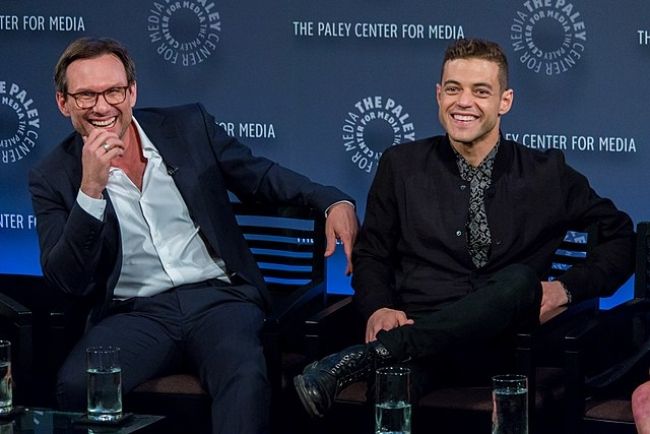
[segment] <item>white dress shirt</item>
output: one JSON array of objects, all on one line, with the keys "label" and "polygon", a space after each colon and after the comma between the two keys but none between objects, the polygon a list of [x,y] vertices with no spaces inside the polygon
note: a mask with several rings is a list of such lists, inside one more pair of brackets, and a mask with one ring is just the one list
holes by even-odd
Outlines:
[{"label": "white dress shirt", "polygon": [[[120,168],[110,167],[107,188],[119,222],[122,245],[122,266],[120,276],[114,292],[115,298],[123,298],[151,296],[180,285],[216,278],[229,282],[223,261],[219,258],[212,258],[199,234],[199,229],[191,219],[186,205],[159,153],[137,122],[133,118],[142,146],[144,155],[147,160],[141,192]],[[91,198],[80,190],[76,199],[84,210],[96,218],[103,221],[107,200]]]}]

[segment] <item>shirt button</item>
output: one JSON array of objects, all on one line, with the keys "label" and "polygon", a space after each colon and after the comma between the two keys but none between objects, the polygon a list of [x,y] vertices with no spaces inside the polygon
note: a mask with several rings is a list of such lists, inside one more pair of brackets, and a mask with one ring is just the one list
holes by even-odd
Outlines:
[{"label": "shirt button", "polygon": [[456,232],[456,236],[459,237],[462,235],[462,231],[461,230],[457,230]]}]

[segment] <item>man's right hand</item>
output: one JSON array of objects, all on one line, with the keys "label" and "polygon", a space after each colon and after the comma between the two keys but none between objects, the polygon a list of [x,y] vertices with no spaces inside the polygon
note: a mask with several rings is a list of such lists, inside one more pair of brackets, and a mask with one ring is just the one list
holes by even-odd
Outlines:
[{"label": "man's right hand", "polygon": [[369,318],[367,323],[365,341],[368,343],[376,340],[377,333],[382,330],[390,330],[401,326],[414,324],[414,320],[407,318],[407,317],[405,312],[388,308],[381,308],[374,312]]},{"label": "man's right hand", "polygon": [[123,155],[124,149],[124,145],[122,141],[115,133],[98,129],[93,129],[89,135],[84,137],[84,144],[82,152],[82,180],[80,189],[87,195],[94,198],[101,198],[104,190],[108,182],[108,175],[112,160],[117,157]]}]

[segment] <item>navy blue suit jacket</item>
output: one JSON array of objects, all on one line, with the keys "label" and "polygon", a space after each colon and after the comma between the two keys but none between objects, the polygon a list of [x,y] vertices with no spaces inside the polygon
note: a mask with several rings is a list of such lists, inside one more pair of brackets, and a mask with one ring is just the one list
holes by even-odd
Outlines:
[{"label": "navy blue suit jacket", "polygon": [[[200,104],[176,107],[134,110],[134,117],[159,151],[209,249],[224,260],[228,272],[235,274],[259,289],[265,308],[269,306],[268,296],[263,279],[239,229],[230,205],[228,189],[244,201],[250,200],[311,206],[323,212],[335,201],[352,199],[337,189],[320,185],[265,158],[253,156],[249,149],[225,133]],[[94,322],[104,316],[120,274],[122,253],[118,221],[107,191],[103,193],[108,201],[104,221],[99,221],[85,212],[76,202],[82,174],[81,159],[82,137],[74,132],[31,170],[29,179],[39,238],[43,273],[50,283],[67,293],[91,297],[95,306],[89,321]]]}]

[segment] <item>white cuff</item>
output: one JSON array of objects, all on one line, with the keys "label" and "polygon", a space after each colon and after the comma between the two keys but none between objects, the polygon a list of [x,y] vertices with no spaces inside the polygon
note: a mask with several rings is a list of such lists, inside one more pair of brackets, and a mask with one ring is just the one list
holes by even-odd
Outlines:
[{"label": "white cuff", "polygon": [[93,198],[87,195],[83,192],[80,189],[77,196],[77,202],[83,210],[95,218],[100,221],[104,221],[104,214],[106,206],[106,200],[102,198],[100,199]]}]

